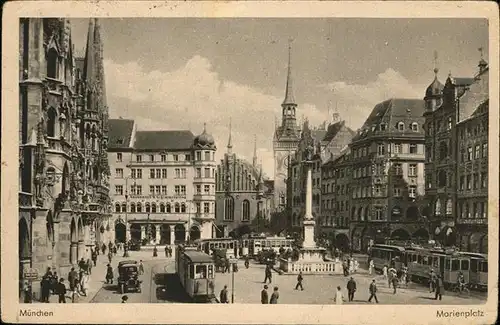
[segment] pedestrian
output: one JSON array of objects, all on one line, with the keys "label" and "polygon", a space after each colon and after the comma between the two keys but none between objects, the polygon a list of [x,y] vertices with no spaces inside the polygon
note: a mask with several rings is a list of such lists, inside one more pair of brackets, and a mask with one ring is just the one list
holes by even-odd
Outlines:
[{"label": "pedestrian", "polygon": [[229,303],[228,294],[227,286],[226,284],[222,290],[221,289],[220,296],[220,303]]},{"label": "pedestrian", "polygon": [[168,246],[165,246],[165,250],[164,248],[165,252],[165,257],[169,258],[168,257]]},{"label": "pedestrian", "polygon": [[153,251],[153,257],[157,257],[158,255],[158,251],[156,246],[155,244]]},{"label": "pedestrian", "polygon": [[384,265],[382,271],[384,279],[387,279],[388,277],[388,269],[387,265]]},{"label": "pedestrian", "polygon": [[50,282],[50,286],[53,294],[57,294],[57,287],[59,278],[58,277],[57,272],[54,271],[52,276],[49,280]]},{"label": "pedestrian", "polygon": [[144,267],[143,262],[144,261],[140,260],[139,265],[139,275],[145,274],[144,273]]},{"label": "pedestrian", "polygon": [[91,258],[87,259],[86,265],[87,271],[90,275],[91,273],[92,267],[92,263],[90,259]]},{"label": "pedestrian", "polygon": [[437,300],[439,296],[439,300],[442,300],[442,296],[444,289],[444,287],[442,279],[440,275],[439,274],[436,278],[435,293],[435,298],[433,299]]},{"label": "pedestrian", "polygon": [[66,287],[64,283],[64,279],[62,278],[60,278],[58,283],[56,286],[56,292],[58,296],[59,300],[57,301],[60,303],[66,303]]},{"label": "pedestrian", "polygon": [[342,304],[343,304],[344,300],[344,297],[340,286],[338,286],[335,295],[334,300],[337,305]]},{"label": "pedestrian", "polygon": [[369,262],[369,274],[372,275],[374,268],[374,263],[372,258]]},{"label": "pedestrian", "polygon": [[347,284],[348,296],[349,303],[350,302],[352,302],[354,298],[354,294],[357,288],[356,285],[356,281],[351,277]]},{"label": "pedestrian", "polygon": [[224,272],[222,273],[229,272],[230,272],[230,266],[229,259],[226,258],[225,261],[225,265]]},{"label": "pedestrian", "polygon": [[106,246],[103,242],[101,249],[102,247],[102,255],[105,255],[106,250]]},{"label": "pedestrian", "polygon": [[44,275],[42,279],[40,284],[41,286],[41,302],[45,303],[49,303],[50,293],[51,288],[50,279],[48,275]]},{"label": "pedestrian", "polygon": [[342,266],[343,268],[343,272],[344,276],[348,276],[348,264],[346,259],[344,259],[343,262]]},{"label": "pedestrian", "polygon": [[434,269],[431,269],[429,276],[429,293],[431,293],[435,291],[436,283],[436,278],[437,280],[436,273],[435,274]]},{"label": "pedestrian", "polygon": [[79,266],[81,272],[81,270],[85,270],[85,265],[86,267],[85,263],[86,264],[83,257],[82,257],[78,263],[78,268]]},{"label": "pedestrian", "polygon": [[378,302],[378,300],[376,295],[377,291],[376,280],[374,279],[373,278],[372,282],[369,287],[370,296],[368,300],[368,302],[371,302],[372,298],[374,298],[377,304]]},{"label": "pedestrian", "polygon": [[267,293],[268,286],[266,285],[264,285],[264,289],[261,292],[261,303],[264,304],[268,304],[269,302],[268,291]]},{"label": "pedestrian", "polygon": [[28,283],[25,283],[24,286],[24,303],[31,303],[33,302],[32,285]]},{"label": "pedestrian", "polygon": [[265,274],[265,279],[263,283],[267,283],[268,278],[269,279],[269,283],[273,282],[272,281],[272,274],[271,269],[269,265],[266,265]]},{"label": "pedestrian", "polygon": [[82,294],[85,296],[87,296],[88,289],[89,283],[90,278],[88,273],[86,271],[82,276],[80,280],[80,285]]},{"label": "pedestrian", "polygon": [[110,264],[107,265],[106,279],[106,283],[108,284],[112,284],[113,282],[113,278],[114,278],[113,274],[113,270]]},{"label": "pedestrian", "polygon": [[301,271],[300,271],[298,276],[297,279],[297,283],[295,289],[295,290],[299,290],[298,289],[300,285],[301,291],[305,290],[303,288],[302,282],[303,280],[303,276]]},{"label": "pedestrian", "polygon": [[274,287],[274,290],[271,296],[270,301],[269,303],[272,304],[277,304],[278,302],[279,296],[278,287]]},{"label": "pedestrian", "polygon": [[83,282],[82,283],[83,279],[83,278],[86,272],[83,270],[82,270],[79,272],[78,285],[79,292],[83,293],[83,284],[82,286]]},{"label": "pedestrian", "polygon": [[77,273],[74,268],[75,267],[72,267],[68,275],[68,278],[70,291],[74,291],[76,286],[77,281],[77,277],[78,277]]},{"label": "pedestrian", "polygon": [[117,244],[113,245],[113,253],[116,257],[117,253],[117,245],[115,245]]},{"label": "pedestrian", "polygon": [[96,265],[98,253],[98,249],[94,250],[92,252],[91,258],[92,256],[92,260],[94,264],[95,267]]},{"label": "pedestrian", "polygon": [[126,303],[128,299],[128,296],[127,295],[123,295],[121,299],[122,299],[121,303]]},{"label": "pedestrian", "polygon": [[110,264],[112,261],[113,255],[111,250],[110,248],[108,255],[108,260]]},{"label": "pedestrian", "polygon": [[396,294],[397,289],[396,289],[398,285],[398,280],[397,276],[393,275],[392,277],[393,293],[394,294]]}]

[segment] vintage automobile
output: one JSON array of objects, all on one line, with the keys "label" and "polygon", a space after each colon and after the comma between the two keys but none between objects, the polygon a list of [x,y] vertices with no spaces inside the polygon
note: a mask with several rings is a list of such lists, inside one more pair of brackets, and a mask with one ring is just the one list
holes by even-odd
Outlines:
[{"label": "vintage automobile", "polygon": [[133,260],[128,260],[119,262],[118,267],[118,287],[121,294],[131,291],[141,292],[141,285],[142,281],[139,278],[139,265],[137,261]]},{"label": "vintage automobile", "polygon": [[257,260],[258,260],[260,264],[265,264],[274,265],[276,262],[277,256],[276,252],[272,249],[262,249],[257,255]]}]

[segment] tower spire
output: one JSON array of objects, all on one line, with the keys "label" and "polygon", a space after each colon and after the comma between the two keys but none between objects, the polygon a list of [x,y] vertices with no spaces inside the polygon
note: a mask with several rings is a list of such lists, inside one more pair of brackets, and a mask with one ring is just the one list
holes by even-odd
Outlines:
[{"label": "tower spire", "polygon": [[295,104],[295,100],[293,92],[292,67],[291,69],[291,45],[292,39],[289,39],[288,56],[288,69],[286,87],[285,98],[283,102],[283,105]]},{"label": "tower spire", "polygon": [[256,140],[256,136],[254,133],[254,145],[253,162],[253,166],[254,168],[257,167],[257,153]]},{"label": "tower spire", "polygon": [[232,120],[230,117],[229,128],[229,136],[227,148],[228,154],[232,154],[232,124]]},{"label": "tower spire", "polygon": [[438,53],[435,49],[434,54],[434,68],[433,70],[436,78],[437,78],[437,74],[439,71],[437,60],[438,60]]}]

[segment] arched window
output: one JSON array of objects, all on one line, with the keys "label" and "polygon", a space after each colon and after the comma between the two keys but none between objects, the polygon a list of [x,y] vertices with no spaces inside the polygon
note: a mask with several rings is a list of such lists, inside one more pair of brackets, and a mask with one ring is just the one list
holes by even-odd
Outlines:
[{"label": "arched window", "polygon": [[142,206],[140,202],[138,202],[136,208],[136,212],[141,213],[142,211]]},{"label": "arched window", "polygon": [[122,203],[122,212],[126,212],[127,210],[127,204],[126,203]]},{"label": "arched window", "polygon": [[442,212],[441,202],[440,199],[437,199],[435,203],[435,214],[436,216],[440,216]]},{"label": "arched window", "polygon": [[400,131],[404,131],[404,122],[398,122],[397,125],[397,129]]},{"label": "arched window", "polygon": [[48,53],[47,56],[47,77],[55,79],[59,78],[58,77],[58,56],[57,51],[53,48],[51,48]]},{"label": "arched window", "polygon": [[163,213],[165,212],[165,205],[162,203],[160,203],[160,212]]},{"label": "arched window", "polygon": [[182,203],[181,206],[181,213],[185,213],[186,211],[186,207],[185,203]]},{"label": "arched window", "polygon": [[446,187],[447,183],[447,178],[446,171],[442,170],[438,172],[438,186],[441,187]]},{"label": "arched window", "polygon": [[150,213],[151,212],[150,208],[150,204],[148,203],[146,203],[145,206],[145,211],[146,213]]},{"label": "arched window", "polygon": [[248,200],[244,200],[242,204],[242,210],[243,212],[242,217],[242,221],[249,221],[250,219],[250,204]]},{"label": "arched window", "polygon": [[152,213],[156,213],[157,212],[157,208],[156,203],[152,203],[151,207],[151,211]]},{"label": "arched window", "polygon": [[168,202],[166,205],[166,211],[167,213],[171,213],[171,206]]},{"label": "arched window", "polygon": [[452,200],[450,199],[449,198],[446,202],[446,215],[448,216],[452,214],[453,207],[452,206]]},{"label": "arched window", "polygon": [[47,136],[50,137],[55,137],[56,135],[57,111],[52,107],[50,107],[48,111],[47,130]]},{"label": "arched window", "polygon": [[440,160],[443,160],[448,157],[448,147],[446,143],[444,141],[440,143],[439,148],[439,156]]},{"label": "arched window", "polygon": [[179,213],[180,211],[180,207],[179,203],[175,203],[175,213]]},{"label": "arched window", "polygon": [[115,212],[119,212],[117,213],[121,212],[120,205],[121,204],[117,203],[115,205]]},{"label": "arched window", "polygon": [[130,206],[130,211],[131,213],[135,213],[136,211],[136,207],[135,203],[131,203]]},{"label": "arched window", "polygon": [[410,126],[412,131],[418,131],[418,123],[414,122],[410,124],[412,125]]},{"label": "arched window", "polygon": [[224,220],[234,220],[234,199],[231,197],[226,197],[225,199],[225,203]]}]

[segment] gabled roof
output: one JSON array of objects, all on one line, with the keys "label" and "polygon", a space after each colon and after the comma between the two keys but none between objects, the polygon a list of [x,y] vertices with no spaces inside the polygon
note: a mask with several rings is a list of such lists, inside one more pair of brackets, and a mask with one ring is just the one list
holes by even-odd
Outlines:
[{"label": "gabled roof", "polygon": [[134,146],[135,149],[144,150],[184,150],[189,149],[193,146],[194,136],[190,130],[169,130],[167,131],[137,131]]},{"label": "gabled roof", "polygon": [[109,119],[109,139],[108,148],[129,148],[130,142],[131,141],[134,124],[134,120],[124,119]]}]

